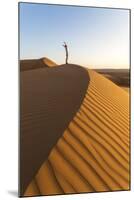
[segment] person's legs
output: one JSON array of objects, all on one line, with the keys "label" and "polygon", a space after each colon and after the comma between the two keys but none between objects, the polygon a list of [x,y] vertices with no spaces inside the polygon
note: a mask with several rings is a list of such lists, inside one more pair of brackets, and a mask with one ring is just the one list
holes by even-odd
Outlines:
[{"label": "person's legs", "polygon": [[68,53],[66,49],[66,64],[68,64]]}]

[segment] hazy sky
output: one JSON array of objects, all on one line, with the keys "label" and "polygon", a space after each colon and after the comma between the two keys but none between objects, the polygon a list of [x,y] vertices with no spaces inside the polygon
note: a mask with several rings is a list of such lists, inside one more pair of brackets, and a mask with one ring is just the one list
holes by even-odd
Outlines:
[{"label": "hazy sky", "polygon": [[65,57],[65,52],[62,44],[64,40],[68,43],[69,51],[69,62],[89,67],[98,68],[128,68],[129,66],[129,10],[110,9],[98,8],[85,7],[61,6],[42,4],[36,4],[20,3],[20,58],[25,59],[47,57],[53,60],[58,64],[64,63]]}]

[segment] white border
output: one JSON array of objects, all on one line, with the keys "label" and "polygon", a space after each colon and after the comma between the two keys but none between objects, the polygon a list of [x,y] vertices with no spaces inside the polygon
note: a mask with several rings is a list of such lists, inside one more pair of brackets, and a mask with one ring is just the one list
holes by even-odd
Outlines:
[{"label": "white border", "polygon": [[[18,42],[17,38],[18,32],[18,18],[17,1],[13,0],[5,0],[0,2],[0,66],[0,200],[10,200],[18,198],[15,195],[17,191],[18,183],[18,120],[18,62],[17,64],[18,56]],[[107,0],[103,1],[97,0],[98,1],[92,0],[93,1],[85,0],[49,0],[45,1],[41,0],[30,0],[27,2],[32,2],[53,3],[58,4],[79,5],[83,5],[104,7],[133,8],[132,1],[126,0],[116,1],[118,0]],[[107,193],[94,193],[75,195],[56,196],[46,197],[34,197],[34,199],[41,199],[45,198],[46,200],[53,199],[59,199],[57,200],[66,199],[71,200],[76,199],[80,200],[81,198],[85,200],[90,198],[93,200],[98,200],[102,199],[105,200],[110,199],[108,200],[114,199],[112,200],[120,199],[124,200],[129,199],[129,200],[134,199],[134,192],[115,192],[111,193],[109,192]],[[132,142],[132,154],[131,152],[132,160],[132,188],[134,191],[134,174],[133,170],[134,166],[134,142]],[[134,76],[133,57],[132,56],[131,71],[131,76]],[[133,104],[131,108],[132,116],[131,121],[134,121],[134,108]],[[134,41],[132,36],[132,54],[134,53],[133,45]],[[134,141],[134,136],[131,130],[131,141]],[[134,12],[132,8],[132,22],[133,24]],[[131,77],[131,84],[134,85],[134,79]],[[134,93],[132,88],[131,94],[133,103],[133,95]],[[132,35],[134,35],[134,26],[132,26]],[[132,124],[132,130],[134,130],[134,124]]]}]

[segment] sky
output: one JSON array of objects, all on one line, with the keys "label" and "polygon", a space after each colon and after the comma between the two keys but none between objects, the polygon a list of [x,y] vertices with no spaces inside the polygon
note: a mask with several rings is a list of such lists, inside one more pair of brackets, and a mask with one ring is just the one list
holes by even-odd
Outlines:
[{"label": "sky", "polygon": [[68,44],[69,56],[69,63],[77,64],[88,67],[97,68],[129,68],[129,40],[130,42],[129,33],[129,10],[116,9],[98,8],[89,7],[52,5],[44,4],[20,3],[19,5],[20,13],[19,11],[20,37],[20,59],[32,59],[36,58],[47,57],[51,59],[57,63],[57,64],[61,64],[65,62],[65,50],[62,45],[64,41]]}]

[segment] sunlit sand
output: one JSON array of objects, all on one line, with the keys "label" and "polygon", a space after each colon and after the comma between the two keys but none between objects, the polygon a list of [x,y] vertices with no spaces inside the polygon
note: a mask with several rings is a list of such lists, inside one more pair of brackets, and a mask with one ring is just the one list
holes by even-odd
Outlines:
[{"label": "sunlit sand", "polygon": [[[52,149],[48,157],[41,166],[37,173],[25,191],[24,196],[43,195],[63,194],[102,191],[127,190],[129,189],[129,183],[130,179],[129,175],[130,171],[129,160],[130,151],[129,146],[129,93],[124,90],[103,76],[92,70],[86,69],[90,78],[90,82],[86,91],[84,99],[78,111],[69,125],[63,133],[63,134],[59,139],[57,143]],[[44,58],[44,62],[49,68],[57,64],[48,59]]]}]

